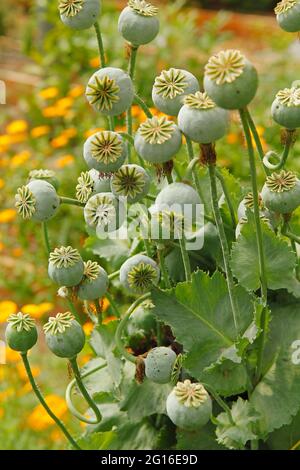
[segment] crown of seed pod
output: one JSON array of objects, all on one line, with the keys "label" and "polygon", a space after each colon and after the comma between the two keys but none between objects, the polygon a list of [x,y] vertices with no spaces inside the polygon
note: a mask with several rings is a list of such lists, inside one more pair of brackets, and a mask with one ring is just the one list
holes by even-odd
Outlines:
[{"label": "crown of seed pod", "polygon": [[62,247],[55,248],[53,252],[51,252],[49,256],[48,273],[50,278],[56,283],[60,286],[70,287],[75,286],[79,284],[83,277],[84,271],[84,264],[82,259],[77,249],[75,249],[70,246],[65,247],[61,246]]},{"label": "crown of seed pod", "polygon": [[140,126],[135,136],[134,146],[138,154],[144,159],[152,163],[163,163],[169,161],[179,150],[182,144],[182,135],[176,124],[165,117],[154,117],[148,119],[143,123]]},{"label": "crown of seed pod", "polygon": [[81,326],[70,312],[66,312],[64,313],[59,313],[54,317],[50,317],[48,321],[43,327],[45,335],[46,342],[50,350],[58,357],[72,359],[83,349],[85,342],[85,337],[84,332]]},{"label": "crown of seed pod", "polygon": [[83,150],[84,158],[89,168],[94,169],[100,172],[107,173],[113,172],[120,168],[125,161],[127,154],[127,147],[121,135],[112,131],[101,131],[89,136],[85,143]]},{"label": "crown of seed pod", "polygon": [[160,75],[156,77],[152,91],[152,99],[156,107],[165,114],[172,116],[176,116],[183,104],[184,99],[188,94],[196,93],[199,89],[199,83],[195,76],[189,72],[181,69],[170,68],[169,70],[163,70]]},{"label": "crown of seed pod", "polygon": [[183,382],[178,382],[177,384],[167,398],[166,407],[168,416],[175,425],[183,429],[192,431],[203,427],[210,419],[212,412],[212,403],[211,399],[203,385],[199,383],[193,383],[188,379]]},{"label": "crown of seed pod", "polygon": [[101,231],[106,232],[112,232],[118,229],[124,223],[124,205],[123,201],[119,201],[112,192],[107,192],[101,193],[95,195],[90,198],[84,208],[84,217],[88,226],[96,230],[100,234]]},{"label": "crown of seed pod", "polygon": [[268,209],[277,213],[285,214],[293,212],[300,204],[300,181],[292,171],[281,170],[279,173],[274,173],[267,177],[266,181],[261,193],[262,199],[264,204]]},{"label": "crown of seed pod", "polygon": [[158,12],[158,8],[154,6],[150,3],[143,0],[128,0],[128,6],[123,9],[120,15],[118,23],[118,29],[123,38],[136,47],[151,42],[157,35],[159,31],[159,21],[157,17]]},{"label": "crown of seed pod", "polygon": [[274,101],[273,102],[271,110],[272,116],[275,122],[288,129],[292,130],[300,127],[300,88],[294,87],[290,88],[286,88],[278,92]]},{"label": "crown of seed pod", "polygon": [[107,290],[109,282],[108,276],[105,270],[96,262],[90,260],[84,263],[84,275],[83,279],[79,285],[78,290],[78,297],[83,300],[94,300],[103,297]]},{"label": "crown of seed pod", "polygon": [[6,341],[10,348],[19,352],[24,353],[30,349],[36,344],[38,337],[37,330],[35,325],[35,321],[27,314],[23,314],[22,312],[18,312],[17,314],[13,314],[8,317],[8,324],[6,329],[5,334]]},{"label": "crown of seed pod", "polygon": [[111,177],[109,176],[101,175],[96,169],[92,169],[86,172],[82,172],[77,182],[76,189],[76,197],[81,203],[86,203],[91,196],[98,193],[105,192],[110,192],[110,187]]},{"label": "crown of seed pod", "polygon": [[282,29],[288,32],[296,32],[300,31],[300,4],[299,0],[281,0],[275,8],[275,12],[278,23]]},{"label": "crown of seed pod", "polygon": [[194,94],[186,96],[184,100],[184,105],[180,110],[178,117],[178,125],[181,131],[193,141],[204,144],[214,142],[224,136],[228,130],[229,122],[229,112],[216,106],[216,105],[207,94],[208,93],[199,91]]},{"label": "crown of seed pod", "polygon": [[64,24],[73,29],[77,30],[81,30],[90,28],[96,21],[101,12],[101,0],[59,0],[58,7],[61,19]]},{"label": "crown of seed pod", "polygon": [[39,221],[47,221],[55,215],[60,204],[60,200],[54,187],[49,182],[42,180],[34,179],[24,186],[18,188],[15,198],[15,206],[19,214],[25,219],[31,219]]},{"label": "crown of seed pod", "polygon": [[128,74],[119,68],[107,67],[95,72],[91,77],[88,82],[86,90],[86,96],[88,101],[95,110],[105,115],[112,116],[119,115],[126,111],[132,104],[134,96],[134,90],[132,81]]},{"label": "crown of seed pod", "polygon": [[133,164],[122,165],[122,167],[114,173],[111,179],[111,190],[113,194],[117,197],[123,197],[127,198],[127,203],[134,203],[139,201],[144,198],[147,194],[149,190],[150,184],[150,178],[147,172],[140,166]]},{"label": "crown of seed pod", "polygon": [[123,263],[120,269],[120,281],[123,286],[130,291],[134,293],[141,294],[146,292],[151,289],[154,285],[158,283],[160,276],[160,270],[156,262],[147,256],[139,254],[133,256]]},{"label": "crown of seed pod", "polygon": [[29,182],[33,180],[44,180],[51,184],[57,191],[59,187],[59,182],[54,171],[53,170],[45,169],[36,169],[29,172],[28,179]]},{"label": "crown of seed pod", "polygon": [[253,66],[239,50],[225,50],[211,57],[205,67],[204,86],[205,90],[208,94],[219,107],[230,110],[243,108],[251,102],[256,93],[258,85],[258,76],[256,70]]}]

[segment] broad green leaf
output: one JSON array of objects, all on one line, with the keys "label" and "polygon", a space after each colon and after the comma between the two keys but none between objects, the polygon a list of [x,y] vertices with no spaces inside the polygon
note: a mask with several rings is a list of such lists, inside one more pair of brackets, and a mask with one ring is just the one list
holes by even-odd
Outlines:
[{"label": "broad green leaf", "polygon": [[[279,238],[266,224],[262,223],[263,243],[265,258],[265,266],[267,277],[268,288],[274,290],[285,288],[296,296],[300,297],[300,283],[296,280],[295,275],[296,257],[291,248],[285,240]],[[259,262],[258,258],[255,226],[253,217],[249,214],[249,222],[243,226],[241,234],[233,245],[231,259],[231,267],[234,274],[242,286],[249,290],[256,291],[260,286]]]},{"label": "broad green leaf", "polygon": [[116,429],[114,436],[110,444],[110,450],[151,450],[156,448],[158,430],[154,427],[153,427],[147,419],[145,419],[137,423],[135,421],[134,423],[128,422],[122,426]]},{"label": "broad green leaf", "polygon": [[[220,363],[221,364],[217,363],[212,367],[203,371],[200,375],[196,377],[198,379],[214,388],[218,393],[225,397],[236,395],[243,392],[247,389],[247,372],[245,366],[242,364],[237,364],[229,360],[225,360]],[[189,367],[188,362],[185,366]]]},{"label": "broad green leaf", "polygon": [[176,448],[179,450],[225,450],[225,447],[219,444],[216,439],[215,431],[215,427],[212,423],[208,423],[207,425],[195,432],[190,432],[182,430],[177,430],[177,444]]},{"label": "broad green leaf", "polygon": [[253,408],[249,402],[239,397],[237,401],[233,403],[231,410],[232,422],[226,412],[220,413],[214,420],[215,424],[217,424],[216,433],[218,443],[223,445],[230,449],[243,449],[248,441],[253,440],[257,440],[257,436],[255,432],[256,423],[259,417],[258,413]]},{"label": "broad green leaf", "polygon": [[[155,289],[153,293],[153,301],[155,305],[153,312],[162,321],[170,325],[178,342],[182,344],[187,355],[185,366],[193,376],[200,379],[204,369],[219,361],[228,359],[237,363],[242,362],[234,343],[237,337],[234,325],[226,281],[221,273],[217,272],[211,277],[200,271],[192,275],[192,281],[178,284],[174,289],[166,291]],[[254,308],[250,296],[243,288],[235,286],[235,293],[240,313],[238,333],[241,338],[253,320],[253,312]]]},{"label": "broad green leaf", "polygon": [[107,367],[100,368],[98,367],[106,364],[104,360],[100,358],[95,358],[88,362],[81,370],[81,374],[83,375],[88,372],[92,373],[84,379],[84,383],[86,387],[91,395],[96,396],[99,392],[104,393],[109,395],[113,392],[114,388],[114,384],[110,373]]},{"label": "broad green leaf", "polygon": [[120,266],[131,254],[135,247],[135,243],[132,245],[130,245],[129,240],[124,239],[100,239],[94,236],[91,236],[86,239],[85,244],[85,248],[90,251],[94,254],[99,256],[104,259],[113,263],[117,266]]},{"label": "broad green leaf", "polygon": [[272,450],[288,450],[299,444],[297,447],[299,451],[300,445],[300,412],[297,414],[289,425],[283,426],[279,429],[270,434],[267,441],[268,448]]},{"label": "broad green leaf", "polygon": [[297,345],[296,341],[300,340],[300,303],[299,302],[283,307],[275,305],[271,306],[272,314],[272,320],[270,327],[269,339],[265,349],[263,375],[262,379],[256,387],[251,397],[251,402],[257,411],[261,414],[260,427],[260,432],[264,435],[284,425],[289,424],[300,408],[300,364],[297,364]]},{"label": "broad green leaf", "polygon": [[134,378],[135,368],[132,364],[127,364],[124,372],[125,378],[121,385],[121,392],[123,395],[120,405],[120,409],[123,411],[127,411],[128,416],[131,421],[138,421],[142,418],[156,414],[162,414],[166,413],[166,400],[168,395],[172,389],[172,386],[168,384],[162,385],[155,384],[146,378],[142,384],[137,384]]},{"label": "broad green leaf", "polygon": [[79,446],[80,446],[82,450],[108,450],[111,448],[111,444],[115,437],[116,437],[115,432],[109,432],[88,433],[82,436],[77,442]]}]

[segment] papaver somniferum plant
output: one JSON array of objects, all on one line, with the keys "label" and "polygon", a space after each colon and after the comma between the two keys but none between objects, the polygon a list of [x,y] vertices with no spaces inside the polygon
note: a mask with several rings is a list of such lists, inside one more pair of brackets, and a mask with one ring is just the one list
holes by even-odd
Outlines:
[{"label": "papaver somniferum plant", "polygon": [[[74,178],[74,199],[61,195],[50,171],[38,171],[16,193],[16,206],[20,216],[42,225],[48,253],[48,275],[57,286],[59,295],[68,300],[69,310],[50,317],[44,327],[45,340],[51,352],[69,363],[75,376],[66,391],[66,402],[73,417],[87,424],[82,436],[72,436],[46,403],[32,375],[27,353],[39,340],[34,320],[21,312],[9,318],[6,333],[8,345],[21,354],[32,386],[38,398],[65,435],[72,449],[274,449],[281,436],[283,448],[298,447],[298,442],[286,438],[300,413],[300,274],[297,250],[300,240],[296,221],[300,200],[300,179],[288,165],[300,123],[300,82],[287,83],[283,90],[270,90],[270,114],[281,135],[283,149],[280,155],[271,150],[265,155],[250,109],[259,85],[259,78],[254,64],[239,50],[223,50],[208,58],[202,83],[189,71],[172,67],[153,77],[152,99],[160,113],[154,114],[136,91],[135,78],[139,54],[143,52],[143,45],[153,41],[159,33],[159,18],[164,12],[145,0],[130,0],[114,26],[126,41],[129,58],[128,69],[122,70],[107,63],[101,35],[101,14],[106,2],[97,0],[59,0],[57,13],[65,25],[75,31],[94,27],[98,38],[101,66],[86,83],[86,98],[96,119],[101,114],[107,118],[107,129],[95,133],[82,143],[86,171]],[[47,223],[55,224],[55,217],[63,204],[74,204],[80,212],[88,234],[95,238],[105,257],[105,240],[127,239],[130,249],[120,254],[117,271],[102,267],[99,259],[84,259],[76,246],[59,246],[48,237]],[[244,187],[218,163],[218,141],[226,136],[233,111],[239,116],[248,152],[249,182]],[[300,32],[300,1],[281,0],[275,10],[279,26],[290,33]],[[77,361],[86,341],[81,322],[82,311],[88,313],[95,325],[89,340],[95,357],[80,370]],[[112,322],[103,321],[102,297],[108,298],[116,314]],[[131,109],[134,102],[145,112],[145,120],[135,130]],[[126,113],[127,132],[118,132],[115,117]],[[74,401],[75,386],[82,399],[81,412]],[[177,156],[186,147],[185,164],[178,165]],[[266,176],[263,185],[257,182],[258,166]],[[130,299],[130,307],[126,309],[117,298]]]}]

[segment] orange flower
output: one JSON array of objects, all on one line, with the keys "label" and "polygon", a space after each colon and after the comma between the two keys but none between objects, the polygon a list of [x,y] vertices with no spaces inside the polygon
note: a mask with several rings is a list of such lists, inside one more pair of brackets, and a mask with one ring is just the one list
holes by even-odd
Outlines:
[{"label": "orange flower", "polygon": [[[44,409],[40,403],[34,409],[27,419],[27,423],[30,428],[36,431],[42,431],[55,424]],[[45,397],[46,402],[50,408],[55,410],[55,413],[58,418],[62,418],[67,411],[67,406],[64,400],[60,397],[56,395],[52,394]]]},{"label": "orange flower", "polygon": [[63,168],[70,165],[74,163],[75,157],[69,154],[67,155],[62,156],[55,161],[55,167],[58,168]]},{"label": "orange flower", "polygon": [[68,137],[64,136],[65,135],[62,135],[58,136],[51,141],[51,146],[54,148],[59,148],[63,147],[67,145],[69,140]]},{"label": "orange flower", "polygon": [[4,409],[2,408],[0,408],[0,419],[2,419],[4,415]]},{"label": "orange flower", "polygon": [[0,241],[0,252],[3,251],[5,246],[3,242]]},{"label": "orange flower", "polygon": [[84,135],[87,138],[94,134],[94,133],[104,131],[102,130],[106,130],[104,128],[100,127],[98,128],[91,129],[85,132]]},{"label": "orange flower", "polygon": [[0,212],[0,224],[3,223],[7,223],[11,222],[15,219],[16,215],[16,210],[14,209],[8,208],[10,209],[5,209],[1,211]]},{"label": "orange flower", "polygon": [[69,91],[68,95],[73,98],[76,98],[84,94],[85,89],[82,85],[78,85],[74,87]]},{"label": "orange flower", "polygon": [[70,97],[66,97],[58,100],[54,105],[54,106],[58,106],[56,107],[64,109],[71,107],[73,103],[73,99]]},{"label": "orange flower", "polygon": [[16,351],[13,350],[8,347],[7,346],[5,353],[6,363],[8,364],[12,363],[16,363],[20,361],[21,359],[20,354]]},{"label": "orange flower", "polygon": [[25,150],[13,156],[11,160],[11,167],[14,168],[18,167],[22,165],[30,158],[31,154],[29,151]]},{"label": "orange flower", "polygon": [[22,305],[21,311],[26,314],[30,314],[32,317],[37,319],[41,318],[44,314],[48,312],[54,308],[53,304],[49,302],[43,302],[45,303],[35,304],[27,304],[23,306]]},{"label": "orange flower", "polygon": [[51,129],[50,126],[45,125],[43,126],[39,126],[32,128],[31,132],[31,136],[34,138],[38,138],[48,134],[49,133]]},{"label": "orange flower", "polygon": [[90,66],[94,68],[99,68],[101,65],[99,56],[92,58],[89,62]]},{"label": "orange flower", "polygon": [[[16,370],[21,380],[26,381],[28,380],[26,371],[24,367],[23,363],[18,363],[20,364],[16,364]],[[37,366],[31,366],[33,377],[37,377],[41,372],[40,368]]]},{"label": "orange flower", "polygon": [[27,131],[28,127],[28,125],[26,121],[24,120],[15,120],[6,126],[6,132],[11,135],[23,133]]},{"label": "orange flower", "polygon": [[109,316],[104,319],[103,320],[103,324],[107,324],[115,320],[117,320],[117,317],[113,315]]},{"label": "orange flower", "polygon": [[77,134],[77,129],[74,127],[70,128],[69,128],[62,131],[61,135],[66,137],[71,138],[75,137]]},{"label": "orange flower", "polygon": [[94,327],[93,323],[89,321],[87,322],[83,325],[83,329],[87,337],[88,336],[91,334],[91,333]]},{"label": "orange flower", "polygon": [[235,133],[229,133],[227,136],[227,142],[230,144],[234,144],[238,142],[239,140],[239,136]]},{"label": "orange flower", "polygon": [[54,106],[51,106],[44,108],[42,111],[43,116],[48,118],[63,117],[68,113],[68,111],[67,109]]},{"label": "orange flower", "polygon": [[39,91],[39,96],[44,99],[50,99],[54,98],[58,95],[59,91],[57,87],[49,87],[45,89]]},{"label": "orange flower", "polygon": [[12,249],[12,256],[16,258],[21,257],[23,255],[23,251],[21,247],[16,247]]},{"label": "orange flower", "polygon": [[5,186],[5,182],[1,177],[0,179],[0,189],[1,189]]},{"label": "orange flower", "polygon": [[14,302],[9,300],[5,300],[0,302],[0,323],[6,322],[7,318],[12,314],[16,313],[17,309],[17,304]]},{"label": "orange flower", "polygon": [[8,398],[13,395],[14,391],[13,388],[7,388],[6,390],[0,391],[0,403],[2,403]]}]

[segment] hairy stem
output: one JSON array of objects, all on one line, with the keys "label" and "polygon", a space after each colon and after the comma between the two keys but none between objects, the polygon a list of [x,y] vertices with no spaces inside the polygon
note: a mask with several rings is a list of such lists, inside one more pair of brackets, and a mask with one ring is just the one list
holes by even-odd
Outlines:
[{"label": "hairy stem", "polygon": [[96,299],[94,302],[94,303],[96,310],[98,322],[99,325],[103,324],[102,323],[102,311],[99,304],[99,299]]},{"label": "hairy stem", "polygon": [[70,297],[67,297],[67,300],[69,307],[70,310],[76,319],[81,325],[82,323],[82,322],[75,306],[73,302]]},{"label": "hairy stem", "polygon": [[179,240],[179,244],[181,252],[183,264],[184,264],[184,268],[186,281],[191,281],[191,270],[190,261],[188,253],[186,249],[186,242],[184,232],[182,229],[182,233],[178,240]]},{"label": "hairy stem", "polygon": [[47,413],[51,418],[57,425],[59,427],[74,449],[81,450],[79,446],[67,430],[64,425],[61,421],[52,411],[46,402],[37,385],[35,381],[33,376],[28,358],[27,353],[21,353],[22,360],[28,377],[29,381],[36,396],[43,407]]},{"label": "hairy stem", "polygon": [[169,289],[172,287],[171,284],[168,271],[166,266],[165,261],[164,254],[162,250],[158,248],[157,252],[158,256],[159,263],[163,278],[165,285],[166,288]]},{"label": "hairy stem", "polygon": [[67,197],[60,196],[60,202],[61,204],[65,204],[77,206],[84,207],[85,205],[85,203],[81,203],[81,202],[75,199]]},{"label": "hairy stem", "polygon": [[194,152],[192,142],[189,137],[185,136],[186,140],[186,147],[191,167],[189,166],[193,176],[193,180],[195,185],[201,201],[204,206],[204,212],[206,212],[205,201],[200,183],[196,169],[195,164],[196,164]]},{"label": "hairy stem", "polygon": [[[136,64],[136,59],[137,55],[138,47],[131,46],[130,50],[130,54],[128,66],[128,73],[132,80],[134,79],[135,68]],[[127,133],[133,140],[133,127],[132,112],[132,108],[130,105],[130,107],[127,111],[126,115]],[[128,160],[130,163],[131,159],[131,145],[128,141],[127,147],[128,151]]]},{"label": "hairy stem", "polygon": [[51,248],[50,244],[48,231],[47,222],[43,222],[42,225],[43,229],[43,233],[45,245],[47,253],[48,256],[51,252]]},{"label": "hairy stem", "polygon": [[232,417],[231,411],[229,407],[226,403],[215,390],[211,386],[207,384],[202,382],[203,385],[213,397],[215,400],[219,405],[226,413],[228,417],[231,424],[233,425],[235,424]]},{"label": "hairy stem", "polygon": [[[260,138],[260,137],[257,131],[256,126],[250,113],[248,109],[245,109],[245,116],[247,120],[253,137],[255,142],[256,147],[260,157],[262,164],[263,162],[264,156],[264,152]],[[266,175],[270,173],[269,172],[265,167],[263,163],[263,169]]]},{"label": "hairy stem", "polygon": [[222,188],[225,198],[230,214],[231,219],[233,228],[235,229],[236,225],[236,220],[234,208],[231,199],[230,194],[227,188],[224,177],[220,171],[216,170],[216,175],[219,180],[221,184]]},{"label": "hairy stem", "polygon": [[95,22],[94,26],[97,38],[98,45],[100,58],[101,67],[106,67],[106,62],[104,48],[103,43],[102,36],[99,23],[97,22]]},{"label": "hairy stem", "polygon": [[152,118],[153,116],[153,115],[149,108],[143,100],[139,95],[135,94],[134,96],[134,100],[141,108],[144,112],[145,114],[148,118]]}]

